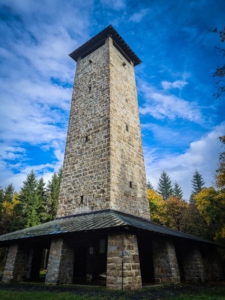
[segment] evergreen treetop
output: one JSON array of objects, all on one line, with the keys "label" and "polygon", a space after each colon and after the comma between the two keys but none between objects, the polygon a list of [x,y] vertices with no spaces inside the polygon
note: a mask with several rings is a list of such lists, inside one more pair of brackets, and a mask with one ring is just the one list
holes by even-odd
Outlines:
[{"label": "evergreen treetop", "polygon": [[159,179],[158,188],[158,193],[162,196],[164,200],[168,199],[173,193],[172,185],[170,177],[169,177],[165,171],[163,171]]},{"label": "evergreen treetop", "polygon": [[196,170],[194,173],[193,178],[191,182],[192,182],[192,192],[190,198],[190,202],[193,203],[195,202],[194,198],[194,194],[195,195],[201,191],[204,186],[205,183],[203,178],[201,174]]},{"label": "evergreen treetop", "polygon": [[183,192],[181,188],[177,182],[175,182],[174,185],[173,192],[173,196],[177,197],[181,199],[183,198]]},{"label": "evergreen treetop", "polygon": [[148,179],[147,184],[147,189],[149,189],[154,190],[154,189],[150,181]]}]

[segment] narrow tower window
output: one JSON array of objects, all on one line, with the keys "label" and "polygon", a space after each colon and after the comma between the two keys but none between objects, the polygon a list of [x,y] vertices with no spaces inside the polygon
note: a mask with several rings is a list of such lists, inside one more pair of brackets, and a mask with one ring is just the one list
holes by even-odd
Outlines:
[{"label": "narrow tower window", "polygon": [[85,139],[85,143],[89,141],[90,140],[89,136],[86,136]]},{"label": "narrow tower window", "polygon": [[132,187],[132,182],[130,180],[129,185],[131,189]]},{"label": "narrow tower window", "polygon": [[126,131],[129,132],[129,128],[127,124],[126,127]]},{"label": "narrow tower window", "polygon": [[88,86],[89,92],[91,92],[91,86]]},{"label": "narrow tower window", "polygon": [[83,195],[81,195],[80,200],[80,204],[83,204]]}]

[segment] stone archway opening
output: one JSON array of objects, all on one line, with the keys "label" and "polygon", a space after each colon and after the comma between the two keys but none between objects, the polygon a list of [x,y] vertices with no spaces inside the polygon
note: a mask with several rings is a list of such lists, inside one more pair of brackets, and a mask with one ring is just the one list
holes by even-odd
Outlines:
[{"label": "stone archway opening", "polygon": [[154,280],[154,271],[153,260],[152,245],[152,241],[150,237],[149,239],[149,236],[142,235],[138,235],[137,238],[138,238],[138,242],[139,256],[141,273],[142,281],[142,286],[151,285],[155,283]]},{"label": "stone archway opening", "polygon": [[28,269],[26,277],[27,281],[32,282],[45,282],[45,280],[47,269],[49,253],[49,247],[44,246],[40,245],[35,247],[30,248],[28,262]]},{"label": "stone archway opening", "polygon": [[101,235],[99,236],[87,236],[80,239],[75,243],[74,248],[74,256],[73,279],[73,283],[76,284],[95,285],[102,286],[106,286],[107,252],[107,235]]}]

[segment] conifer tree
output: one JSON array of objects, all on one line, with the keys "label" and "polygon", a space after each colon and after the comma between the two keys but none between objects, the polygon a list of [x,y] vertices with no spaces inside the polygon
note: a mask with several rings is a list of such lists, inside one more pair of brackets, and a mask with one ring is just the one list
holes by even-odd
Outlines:
[{"label": "conifer tree", "polygon": [[165,171],[163,171],[159,179],[158,188],[158,193],[162,196],[164,200],[168,199],[173,193],[173,191],[170,177],[169,177]]},{"label": "conifer tree", "polygon": [[15,191],[15,189],[13,185],[14,184],[10,184],[5,188],[4,195],[4,201],[11,202],[12,202],[13,195]]},{"label": "conifer tree", "polygon": [[183,198],[183,192],[181,188],[177,182],[175,182],[174,185],[173,192],[173,196],[177,197],[181,199]]},{"label": "conifer tree", "polygon": [[190,202],[193,203],[195,202],[194,198],[194,194],[195,195],[201,191],[204,186],[205,183],[201,174],[196,170],[193,176],[192,183],[192,192],[190,198]]},{"label": "conifer tree", "polygon": [[147,189],[149,189],[154,190],[154,189],[150,181],[148,179],[147,184]]},{"label": "conifer tree", "polygon": [[25,227],[29,227],[34,226],[40,224],[40,217],[38,213],[40,206],[39,199],[37,191],[38,182],[37,182],[35,174],[33,170],[27,175],[27,179],[24,182],[20,192],[19,199],[21,203],[23,209],[23,213],[24,223]]},{"label": "conifer tree", "polygon": [[47,196],[46,192],[45,183],[43,179],[44,178],[40,178],[37,184],[37,193],[39,204],[38,214],[40,219],[41,224],[47,220],[48,220],[48,213],[47,200]]},{"label": "conifer tree", "polygon": [[48,184],[47,188],[48,192],[48,215],[49,220],[54,220],[56,216],[58,204],[58,200],[60,188],[60,184],[62,175],[62,168],[60,168],[58,172],[53,174],[52,179]]}]

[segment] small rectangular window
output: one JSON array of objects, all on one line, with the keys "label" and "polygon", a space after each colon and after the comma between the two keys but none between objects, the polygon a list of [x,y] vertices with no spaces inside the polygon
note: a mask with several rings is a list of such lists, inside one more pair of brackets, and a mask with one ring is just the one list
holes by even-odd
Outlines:
[{"label": "small rectangular window", "polygon": [[91,91],[91,86],[88,86],[89,94]]},{"label": "small rectangular window", "polygon": [[129,185],[131,189],[132,187],[132,182],[130,180]]},{"label": "small rectangular window", "polygon": [[88,136],[85,137],[85,142],[88,142],[90,139],[90,137]]},{"label": "small rectangular window", "polygon": [[129,129],[128,125],[126,125],[126,126],[126,130],[128,133]]},{"label": "small rectangular window", "polygon": [[81,195],[80,200],[80,204],[83,204],[83,195]]}]

